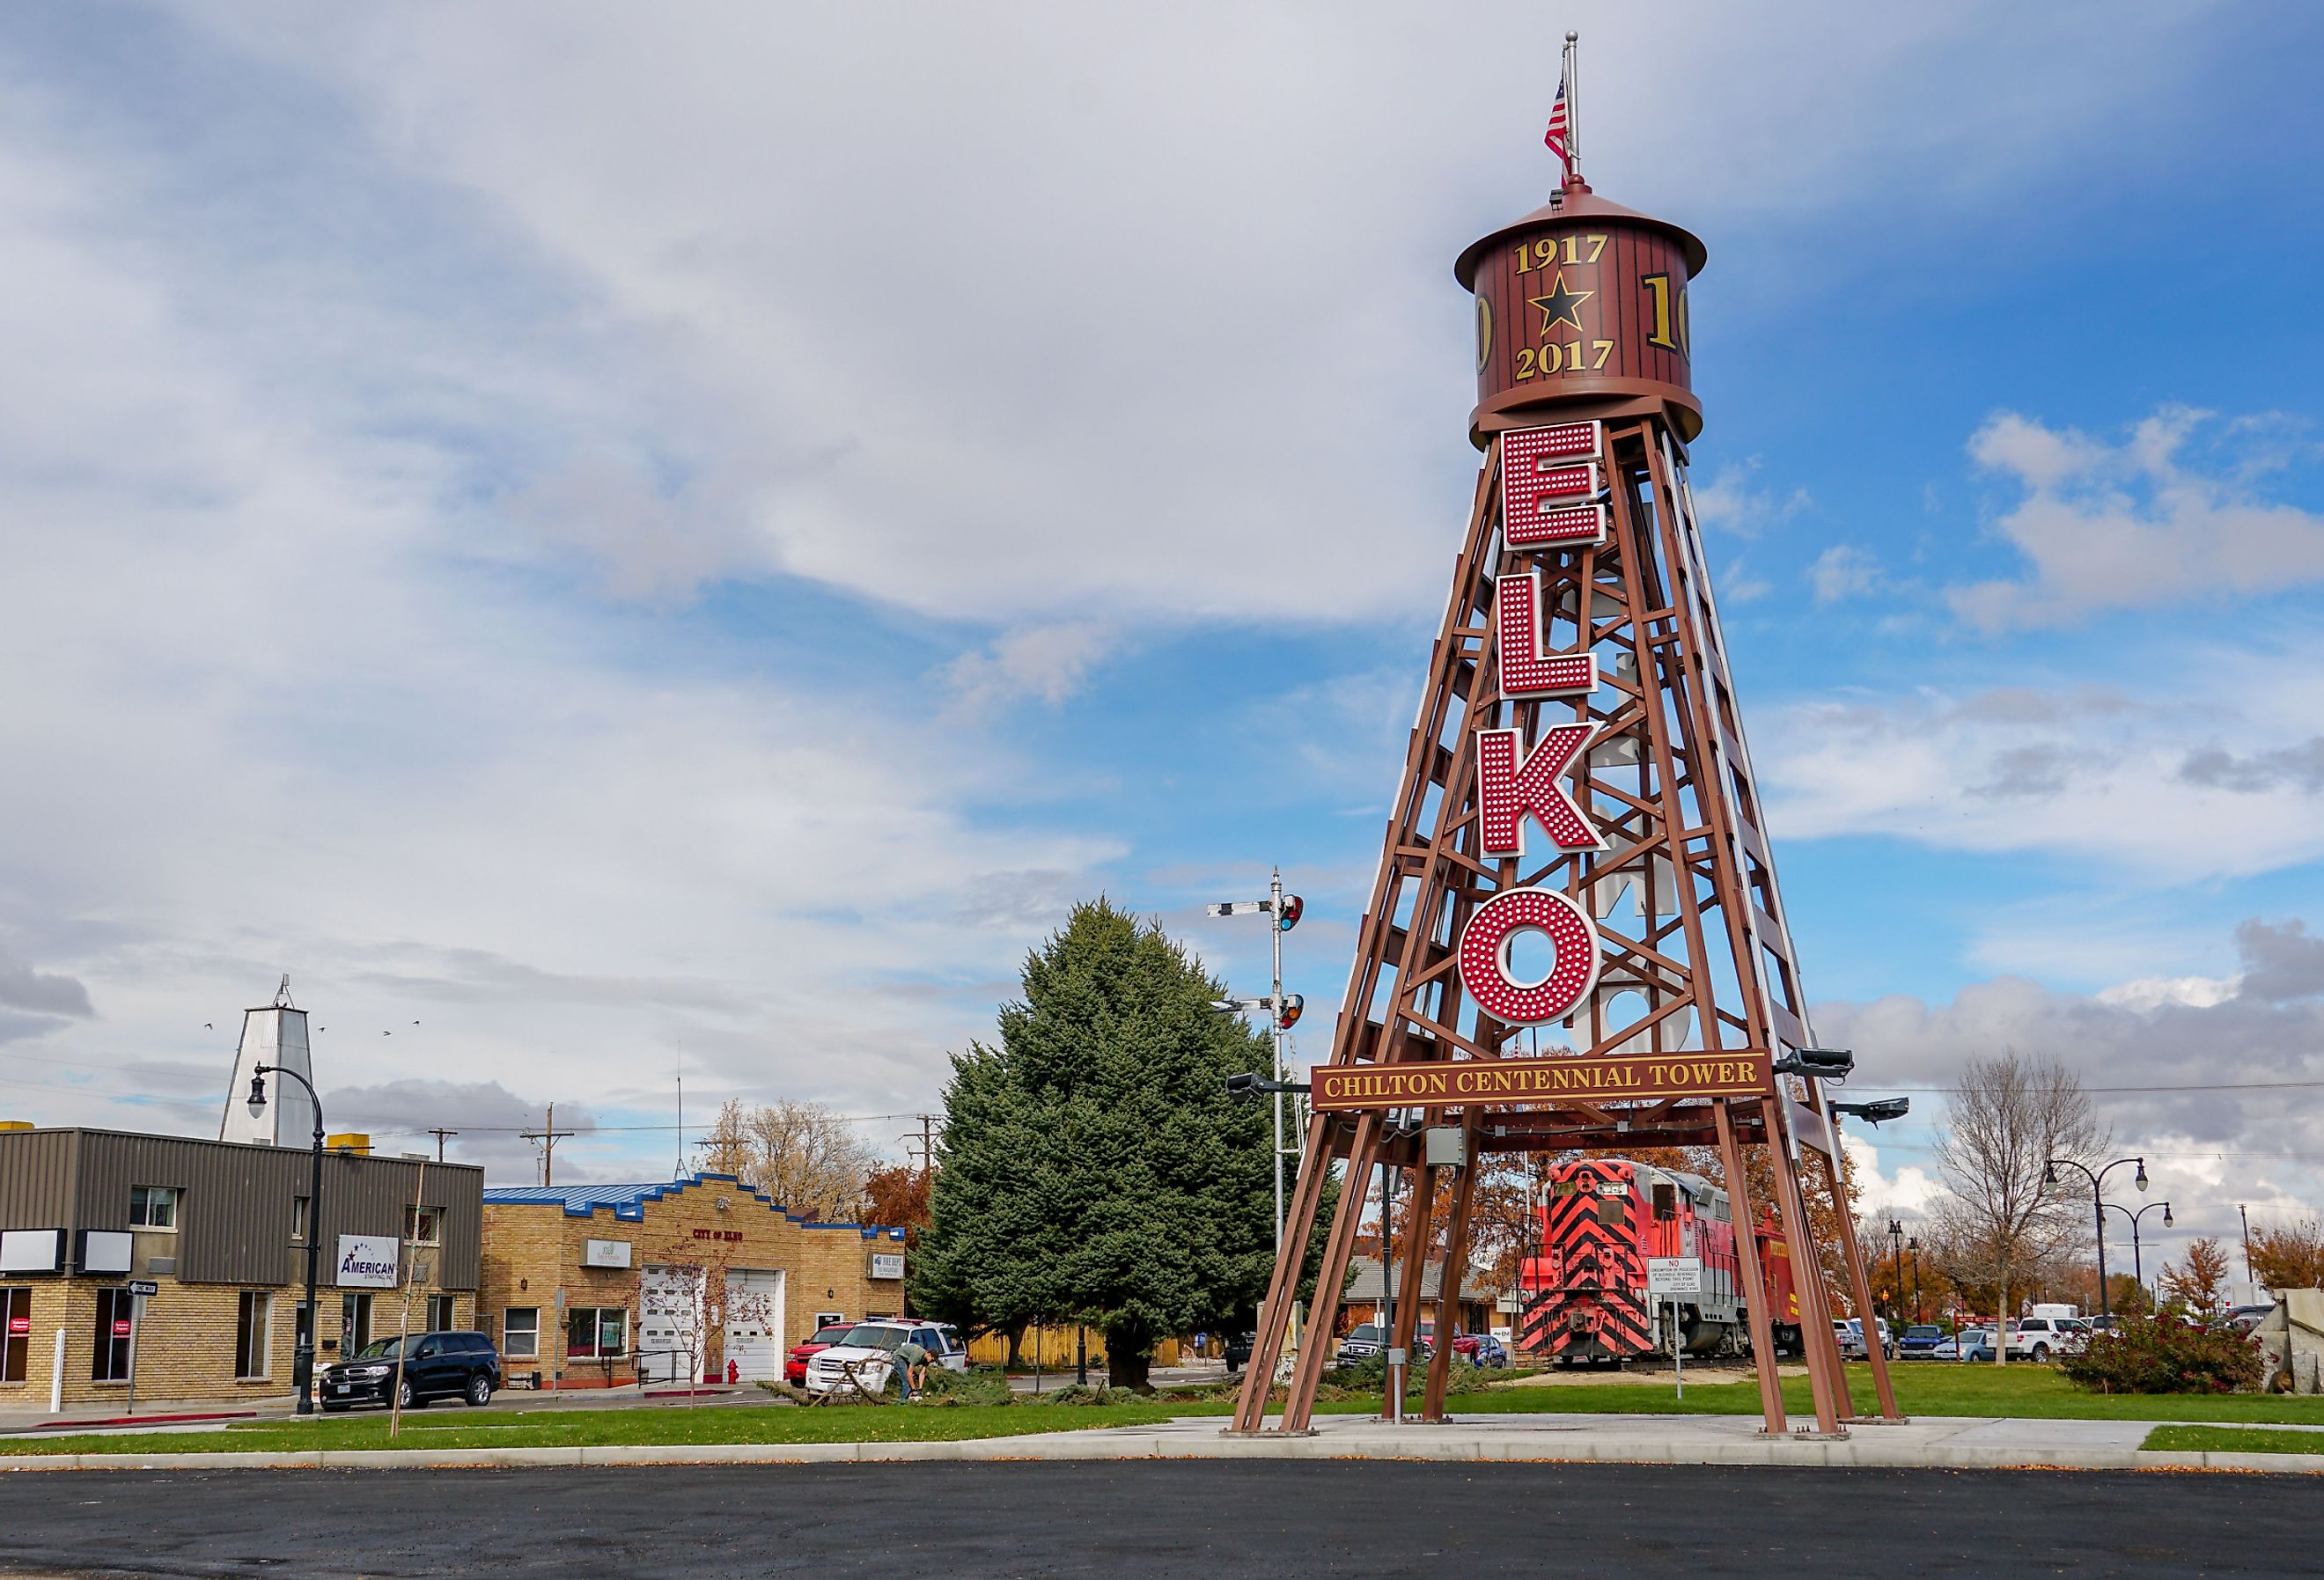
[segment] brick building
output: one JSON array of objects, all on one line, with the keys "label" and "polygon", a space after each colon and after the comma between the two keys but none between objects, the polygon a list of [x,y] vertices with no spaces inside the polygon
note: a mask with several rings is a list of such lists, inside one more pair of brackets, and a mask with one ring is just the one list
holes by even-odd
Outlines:
[{"label": "brick building", "polygon": [[659,1184],[489,1189],[484,1195],[479,1308],[511,1373],[538,1371],[543,1386],[595,1386],[715,1377],[747,1381],[779,1379],[784,1354],[825,1321],[902,1314],[905,1269],[902,1229],[810,1221],[726,1175],[699,1174]]},{"label": "brick building", "polygon": [[[408,1281],[413,1330],[474,1326],[482,1222],[482,1170],[471,1166],[368,1155],[368,1142],[352,1136],[326,1156],[319,1215],[310,1201],[312,1159],[309,1149],[76,1128],[0,1127],[0,1408],[124,1400],[149,1400],[278,1396],[290,1392],[295,1329],[303,1304],[308,1234],[320,1232],[318,1302],[325,1315],[317,1365],[399,1329]],[[51,1393],[58,1333],[65,1344],[60,1386]],[[141,1302],[127,1288],[132,1280],[151,1282],[158,1292]]]}]

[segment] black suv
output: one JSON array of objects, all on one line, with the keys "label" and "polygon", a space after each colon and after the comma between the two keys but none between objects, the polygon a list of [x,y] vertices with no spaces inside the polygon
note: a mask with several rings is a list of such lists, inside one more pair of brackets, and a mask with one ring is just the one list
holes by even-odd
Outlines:
[{"label": "black suv", "polygon": [[336,1413],[359,1402],[387,1404],[395,1387],[399,1346],[403,1350],[401,1406],[405,1409],[420,1409],[438,1397],[457,1397],[472,1407],[484,1406],[503,1381],[500,1357],[489,1336],[480,1332],[446,1331],[376,1340],[346,1361],[325,1368],[318,1390],[323,1410]]}]

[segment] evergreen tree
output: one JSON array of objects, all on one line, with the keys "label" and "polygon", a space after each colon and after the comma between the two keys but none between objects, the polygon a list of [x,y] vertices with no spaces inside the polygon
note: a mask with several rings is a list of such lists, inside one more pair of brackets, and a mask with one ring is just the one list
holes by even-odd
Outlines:
[{"label": "evergreen tree", "polygon": [[913,1290],[918,1307],[986,1331],[1017,1332],[1036,1317],[1086,1321],[1105,1333],[1111,1382],[1143,1390],[1153,1351],[1163,1338],[1196,1328],[1244,1325],[1264,1293],[1274,1259],[1268,1107],[1226,1095],[1228,1076],[1268,1071],[1268,1037],[1209,1006],[1226,993],[1152,922],[1142,922],[1102,900],[1076,906],[1066,926],[1027,957],[1023,1001],[1002,1007],[997,1049],[977,1044],[954,1058],[943,1143]]}]

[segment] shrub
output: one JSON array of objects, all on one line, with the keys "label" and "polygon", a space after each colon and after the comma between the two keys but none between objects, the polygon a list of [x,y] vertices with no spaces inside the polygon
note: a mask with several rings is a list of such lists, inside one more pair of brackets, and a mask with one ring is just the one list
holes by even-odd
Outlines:
[{"label": "shrub", "polygon": [[2114,1329],[2094,1334],[2083,1352],[2061,1355],[2057,1363],[2060,1372],[2079,1385],[2106,1393],[2219,1393],[2256,1390],[2262,1380],[2262,1358],[2256,1341],[2223,1320],[2188,1321],[2178,1317],[2127,1317]]}]

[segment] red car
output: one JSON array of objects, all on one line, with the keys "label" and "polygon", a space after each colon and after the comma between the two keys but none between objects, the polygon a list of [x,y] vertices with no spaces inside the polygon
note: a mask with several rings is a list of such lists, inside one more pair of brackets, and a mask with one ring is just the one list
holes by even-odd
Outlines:
[{"label": "red car", "polygon": [[841,1342],[855,1325],[844,1322],[820,1327],[810,1340],[795,1346],[788,1352],[785,1365],[785,1380],[789,1385],[804,1388],[807,1382],[808,1360],[816,1354]]}]

